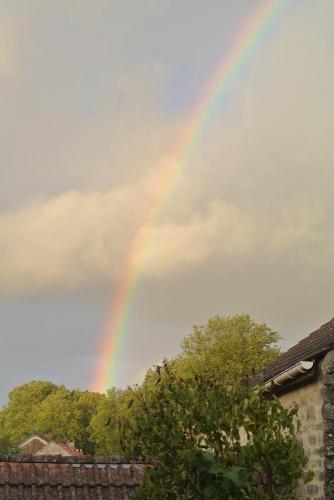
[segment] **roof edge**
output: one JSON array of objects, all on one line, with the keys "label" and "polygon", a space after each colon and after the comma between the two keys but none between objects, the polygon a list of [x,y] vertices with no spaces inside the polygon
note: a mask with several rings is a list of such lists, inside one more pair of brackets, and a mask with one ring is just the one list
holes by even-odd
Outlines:
[{"label": "roof edge", "polygon": [[23,442],[19,445],[19,449],[20,448],[29,443],[31,440],[36,439],[37,439],[43,443],[44,445],[48,443],[46,440],[45,440],[40,436],[36,434],[34,434],[28,438]]},{"label": "roof edge", "polygon": [[304,361],[315,361],[325,356],[329,351],[334,350],[334,318],[321,325],[318,329],[313,331],[293,345],[289,349],[278,356],[265,366],[261,372],[254,375],[254,383],[261,381],[265,383],[276,377],[283,372],[293,367],[297,363]]},{"label": "roof edge", "polygon": [[149,463],[142,460],[128,460],[123,457],[115,456],[93,456],[89,455],[79,456],[46,455],[41,455],[39,456],[35,455],[13,454],[0,454],[0,462],[34,463],[47,463],[80,464],[103,464],[126,465],[132,465],[145,464]]},{"label": "roof edge", "polygon": [[276,387],[281,387],[292,380],[296,379],[302,375],[306,373],[312,369],[314,365],[314,361],[301,360],[297,363],[289,368],[284,370],[264,383],[264,391],[269,391]]}]

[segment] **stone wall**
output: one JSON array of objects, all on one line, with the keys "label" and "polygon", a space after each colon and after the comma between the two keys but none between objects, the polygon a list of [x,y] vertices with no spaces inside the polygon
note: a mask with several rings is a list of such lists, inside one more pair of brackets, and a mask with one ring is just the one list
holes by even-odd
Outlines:
[{"label": "stone wall", "polygon": [[334,351],[330,351],[324,358],[321,365],[324,386],[323,393],[323,404],[322,413],[324,424],[324,454],[325,476],[325,494],[327,499],[334,499]]},{"label": "stone wall", "polygon": [[301,439],[304,448],[309,457],[308,467],[314,472],[315,476],[312,482],[305,484],[301,484],[296,493],[297,499],[310,500],[325,500],[325,470],[324,463],[325,459],[324,452],[324,422],[322,414],[324,389],[323,377],[321,371],[316,381],[307,385],[302,386],[280,396],[279,398],[284,406],[289,406],[296,402],[299,407],[299,411],[298,416],[301,423]]}]

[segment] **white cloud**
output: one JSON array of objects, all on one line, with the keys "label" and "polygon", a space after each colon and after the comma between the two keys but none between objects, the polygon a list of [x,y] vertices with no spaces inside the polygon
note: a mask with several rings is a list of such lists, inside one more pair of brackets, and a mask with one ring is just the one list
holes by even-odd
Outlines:
[{"label": "white cloud", "polygon": [[44,201],[38,201],[16,211],[3,214],[0,218],[0,231],[1,251],[0,278],[2,295],[10,295],[75,289],[79,287],[92,286],[101,279],[109,279],[114,276],[128,244],[144,208],[145,200],[141,205],[140,188],[135,193],[130,189],[118,190],[117,192],[84,194],[76,192],[69,192]]},{"label": "white cloud", "polygon": [[[115,279],[126,258],[137,230],[143,223],[151,205],[156,202],[150,193],[151,183],[143,182],[132,187],[101,193],[88,193],[68,192],[47,200],[40,200],[20,209],[0,215],[0,295],[9,295],[67,290],[90,287],[102,282]],[[145,273],[159,278],[165,275],[203,263],[214,253],[233,254],[249,251],[253,234],[252,220],[234,207],[220,202],[210,203],[205,213],[194,214],[185,223],[169,222],[155,229],[151,253]]]},{"label": "white cloud", "polygon": [[[79,289],[83,291],[116,280],[124,266],[134,238],[150,210],[153,201],[150,193],[151,183],[142,182],[133,186],[104,193],[90,193],[68,192],[47,200],[40,200],[18,210],[0,215],[0,295],[7,296],[55,292]],[[199,266],[209,266],[212,258],[221,262],[236,262],[249,258],[261,260],[261,256],[269,254],[284,261],[292,252],[300,252],[301,258],[309,266],[311,257],[322,262],[322,266],[331,265],[331,256],[334,252],[334,238],[330,236],[323,213],[320,209],[300,206],[285,207],[275,221],[267,219],[266,214],[259,217],[256,213],[247,212],[231,204],[218,200],[208,204],[204,210],[196,212],[183,221],[169,220],[154,228],[153,234],[143,274],[158,279],[195,269]]]},{"label": "white cloud", "polygon": [[251,251],[254,245],[255,227],[253,217],[243,212],[235,206],[221,201],[215,201],[210,203],[204,212],[195,212],[186,223],[170,222],[156,228],[145,271],[147,274],[159,276],[181,271],[190,267],[205,263],[213,256],[217,255],[221,257],[228,256],[237,257]]}]

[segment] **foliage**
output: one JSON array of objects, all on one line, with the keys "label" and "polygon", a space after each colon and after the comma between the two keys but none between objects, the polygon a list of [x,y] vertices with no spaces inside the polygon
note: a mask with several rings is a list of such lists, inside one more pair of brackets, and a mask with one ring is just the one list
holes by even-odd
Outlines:
[{"label": "foliage", "polygon": [[131,398],[131,391],[112,388],[107,393],[101,400],[91,421],[90,426],[90,433],[91,439],[95,444],[96,452],[99,454],[112,454],[116,455],[120,453],[120,442],[119,421],[128,416],[128,403]]},{"label": "foliage", "polygon": [[[279,339],[279,335],[264,324],[257,324],[247,314],[229,317],[214,316],[205,326],[195,326],[193,333],[184,339],[180,355],[169,361],[179,376],[190,376],[195,373],[236,382],[263,368],[265,364],[279,354],[277,343]],[[90,428],[90,435],[98,453],[105,454],[120,454],[120,447],[119,421],[129,417],[127,405],[131,395],[128,390],[123,390],[112,388],[101,401],[91,421]],[[157,376],[155,371],[150,369],[147,373],[141,388],[146,393],[154,392]]]},{"label": "foliage", "polygon": [[[74,440],[77,447],[83,449],[85,453],[120,454],[120,422],[134,418],[139,404],[134,401],[130,412],[127,406],[132,397],[131,391],[113,388],[103,395],[87,391],[69,390],[63,386],[58,386],[50,382],[34,381],[17,387],[10,393],[8,403],[0,412],[0,448],[2,452],[13,451],[20,442],[34,433],[42,434],[48,428],[56,440]],[[260,370],[280,352],[277,346],[279,338],[278,334],[265,325],[255,323],[247,314],[228,317],[215,316],[205,325],[195,326],[192,334],[184,339],[180,355],[169,361],[179,378],[190,377],[196,374],[230,384],[243,381],[253,373]],[[155,397],[157,386],[157,373],[153,370],[149,370],[141,387],[143,393],[148,400]]]},{"label": "foliage", "polygon": [[34,381],[17,387],[9,393],[8,403],[0,412],[0,446],[2,452],[12,452],[25,439],[33,434],[43,434],[46,429],[50,431],[56,440],[74,440],[77,447],[81,448],[87,453],[94,453],[94,443],[90,440],[89,429],[89,424],[103,395],[96,393],[78,390],[70,391],[62,385],[58,386],[50,382],[40,381]]},{"label": "foliage", "polygon": [[62,441],[67,440],[74,441],[79,434],[79,417],[77,408],[73,400],[71,392],[67,390],[64,386],[60,386],[57,391],[53,393],[40,404],[38,411],[38,416],[36,419],[36,426],[39,432],[43,432],[43,430],[48,429],[52,432],[54,439],[58,441]]},{"label": "foliage", "polygon": [[184,339],[181,345],[183,351],[175,360],[179,374],[190,376],[196,374],[201,374],[208,377],[212,376],[232,383],[245,380],[261,370],[271,361],[281,353],[278,347],[279,334],[271,329],[265,324],[257,324],[248,314],[224,317],[216,316],[209,320],[206,325],[195,325],[192,333]]},{"label": "foliage", "polygon": [[57,390],[57,386],[51,382],[39,381],[33,381],[19,386],[18,386],[11,391],[8,396],[8,403],[0,413],[0,420],[1,424],[0,431],[0,440],[2,451],[8,451],[16,448],[19,443],[36,431],[37,408],[46,398]]},{"label": "foliage", "polygon": [[82,449],[87,453],[93,454],[97,452],[96,448],[97,443],[91,433],[91,427],[90,429],[91,422],[105,396],[96,392],[75,390],[72,394],[72,400],[77,412],[77,418],[79,433],[74,438],[77,448]]},{"label": "foliage", "polygon": [[289,498],[307,462],[304,452],[298,441],[298,431],[292,423],[298,408],[284,409],[278,399],[266,399],[253,390],[234,385],[228,386],[220,381],[200,375],[184,378],[178,376],[166,361],[163,367],[156,367],[156,384],[149,392],[137,387],[132,390],[133,398],[129,403],[131,417],[122,423],[122,447],[127,456],[134,458],[142,457],[155,466],[146,473],[144,484],[139,493],[139,498],[165,499],[176,498],[213,498],[258,498],[264,499]]}]

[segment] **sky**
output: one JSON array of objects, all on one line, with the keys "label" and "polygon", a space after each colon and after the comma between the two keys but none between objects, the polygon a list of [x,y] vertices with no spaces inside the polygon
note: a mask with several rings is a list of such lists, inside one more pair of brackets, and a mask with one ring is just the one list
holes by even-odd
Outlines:
[{"label": "sky", "polygon": [[[99,348],[131,243],[152,204],[154,177],[179,140],[203,88],[219,62],[229,50],[245,22],[262,2],[255,0],[107,0],[57,0],[0,0],[0,401],[4,402],[11,387],[37,378],[72,387],[88,388],[101,362]],[[215,314],[247,313],[281,333],[285,349],[334,316],[334,207],[333,186],[334,130],[333,0],[288,1],[264,38],[245,62],[224,103],[218,104],[188,163],[170,193],[155,233],[122,343],[117,379],[120,387],[138,381],[149,366],[177,353],[183,337],[191,332],[193,324],[202,324]]]}]

